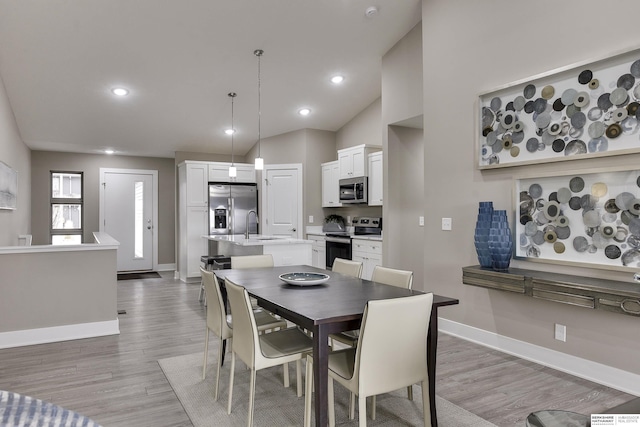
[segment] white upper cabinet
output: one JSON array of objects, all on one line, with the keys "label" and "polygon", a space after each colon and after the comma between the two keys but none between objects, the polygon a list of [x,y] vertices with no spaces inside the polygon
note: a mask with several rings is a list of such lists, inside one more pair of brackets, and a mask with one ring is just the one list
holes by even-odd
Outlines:
[{"label": "white upper cabinet", "polygon": [[381,149],[380,147],[364,145],[364,144],[340,150],[338,150],[338,159],[340,170],[339,179],[368,176],[368,154]]},{"label": "white upper cabinet", "polygon": [[186,168],[186,179],[183,184],[186,188],[186,206],[208,206],[208,163],[186,163],[186,164],[180,166]]},{"label": "white upper cabinet", "polygon": [[341,207],[342,205],[339,200],[339,181],[340,169],[338,160],[333,162],[323,163],[322,166],[322,207]]},{"label": "white upper cabinet", "polygon": [[382,151],[374,153],[368,155],[368,169],[369,173],[368,182],[368,206],[383,206],[383,155]]},{"label": "white upper cabinet", "polygon": [[236,178],[229,178],[229,168],[232,163],[222,162],[213,162],[209,163],[208,176],[209,182],[229,182],[252,183],[256,183],[256,174],[254,164],[241,164],[235,163],[237,174]]}]

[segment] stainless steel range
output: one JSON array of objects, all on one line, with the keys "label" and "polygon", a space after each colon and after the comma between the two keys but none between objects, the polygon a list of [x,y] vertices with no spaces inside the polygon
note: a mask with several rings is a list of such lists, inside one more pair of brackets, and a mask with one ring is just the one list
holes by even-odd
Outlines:
[{"label": "stainless steel range", "polygon": [[[326,268],[331,269],[335,258],[341,258],[350,260],[352,256],[351,240],[352,234],[345,230],[338,230],[325,232],[326,252]],[[354,236],[376,235],[381,235],[382,229],[382,219],[369,217],[355,217],[352,222],[354,228],[353,233]]]}]

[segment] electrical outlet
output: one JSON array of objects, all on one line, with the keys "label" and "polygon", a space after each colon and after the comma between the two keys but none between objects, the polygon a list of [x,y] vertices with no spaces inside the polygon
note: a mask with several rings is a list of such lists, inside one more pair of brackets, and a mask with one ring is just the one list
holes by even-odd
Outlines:
[{"label": "electrical outlet", "polygon": [[452,230],[452,219],[450,218],[442,218],[442,230],[448,231]]},{"label": "electrical outlet", "polygon": [[310,224],[314,223],[314,217],[313,215],[309,215],[308,221]]},{"label": "electrical outlet", "polygon": [[419,216],[419,226],[424,226],[424,216]]},{"label": "electrical outlet", "polygon": [[566,342],[566,327],[565,325],[557,324],[556,322],[555,327],[555,339],[564,342]]}]

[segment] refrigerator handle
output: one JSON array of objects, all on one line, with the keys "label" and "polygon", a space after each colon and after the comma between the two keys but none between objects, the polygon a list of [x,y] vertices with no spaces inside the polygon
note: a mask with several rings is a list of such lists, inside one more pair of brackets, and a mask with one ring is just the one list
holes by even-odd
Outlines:
[{"label": "refrigerator handle", "polygon": [[230,208],[227,212],[227,221],[229,234],[232,235],[234,234],[234,230],[235,226],[233,219],[235,215],[234,199],[230,196],[228,199],[228,205]]}]

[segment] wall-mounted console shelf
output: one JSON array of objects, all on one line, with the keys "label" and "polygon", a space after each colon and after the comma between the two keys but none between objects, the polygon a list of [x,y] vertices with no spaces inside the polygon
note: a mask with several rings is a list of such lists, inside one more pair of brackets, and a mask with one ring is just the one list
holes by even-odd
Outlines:
[{"label": "wall-mounted console shelf", "polygon": [[500,272],[478,266],[463,267],[463,284],[516,293],[540,299],[593,309],[598,309],[640,317],[640,284],[554,273],[512,268],[505,272]]}]

